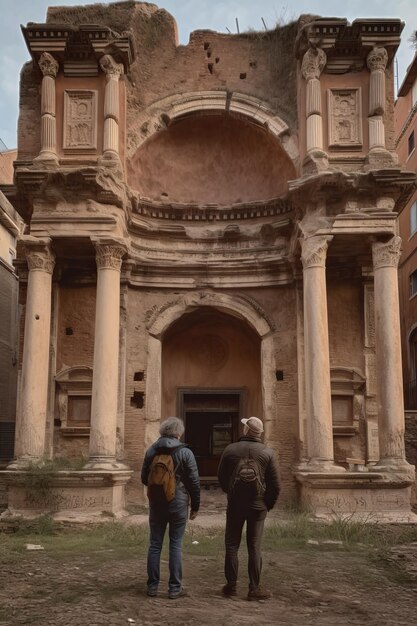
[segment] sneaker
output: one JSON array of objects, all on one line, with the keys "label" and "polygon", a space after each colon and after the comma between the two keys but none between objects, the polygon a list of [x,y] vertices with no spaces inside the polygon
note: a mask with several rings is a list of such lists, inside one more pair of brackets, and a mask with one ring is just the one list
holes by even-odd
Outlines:
[{"label": "sneaker", "polygon": [[270,599],[272,594],[268,591],[259,587],[256,588],[251,590],[249,590],[247,598],[248,601],[263,601],[269,599]]},{"label": "sneaker", "polygon": [[185,589],[183,588],[182,588],[178,591],[169,591],[168,595],[169,599],[176,599],[187,596],[188,595]]},{"label": "sneaker", "polygon": [[223,586],[222,590],[222,594],[227,597],[235,596],[237,595],[236,584],[231,583],[227,583]]},{"label": "sneaker", "polygon": [[157,589],[148,588],[147,591],[147,596],[150,597],[156,597],[158,592]]}]

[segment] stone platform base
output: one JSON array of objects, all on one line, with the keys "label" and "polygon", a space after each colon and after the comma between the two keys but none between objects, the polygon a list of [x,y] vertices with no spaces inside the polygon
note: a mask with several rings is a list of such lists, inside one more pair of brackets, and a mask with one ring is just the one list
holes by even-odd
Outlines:
[{"label": "stone platform base", "polygon": [[8,493],[8,508],[2,516],[22,516],[26,518],[30,518],[43,514],[49,514],[58,519],[75,519],[79,517],[85,521],[89,518],[96,519],[104,515],[117,516],[123,515],[125,503],[125,487],[132,474],[130,470],[104,471],[90,471],[86,470],[74,471],[59,471],[48,474],[43,473],[38,475],[22,470],[7,470],[0,473],[0,479],[7,485]]},{"label": "stone platform base", "polygon": [[417,515],[412,512],[410,503],[411,493],[410,481],[388,480],[384,474],[375,472],[350,472],[345,474],[317,473],[300,473],[296,475],[301,489],[301,502],[310,509],[314,516],[325,519],[346,518],[363,521],[393,523],[417,523]]}]

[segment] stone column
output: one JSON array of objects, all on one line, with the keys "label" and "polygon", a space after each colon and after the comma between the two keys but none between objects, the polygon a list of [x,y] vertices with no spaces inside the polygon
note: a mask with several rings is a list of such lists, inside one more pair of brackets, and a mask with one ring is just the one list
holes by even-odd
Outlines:
[{"label": "stone column", "polygon": [[367,55],[367,65],[370,72],[369,101],[369,116],[368,120],[369,128],[369,151],[385,149],[385,132],[383,118],[385,110],[385,71],[388,59],[388,55],[386,49],[382,47],[376,47]]},{"label": "stone column", "polygon": [[119,469],[124,467],[116,462],[116,442],[118,399],[119,332],[120,308],[120,274],[122,258],[126,252],[126,246],[121,242],[112,240],[95,242],[96,251],[97,277],[96,310],[92,391],[92,398],[89,460],[85,469],[104,470]]},{"label": "stone column", "polygon": [[103,159],[119,162],[119,79],[123,71],[123,64],[116,63],[111,55],[105,54],[100,60],[100,66],[106,77],[106,83],[104,105],[104,128],[103,151]]},{"label": "stone column", "polygon": [[314,152],[323,150],[322,106],[321,99],[320,76],[325,66],[327,59],[325,52],[319,48],[309,48],[305,54],[302,61],[301,71],[306,83],[306,133],[307,137],[306,144],[306,148],[307,154]]},{"label": "stone column", "polygon": [[22,237],[24,244],[29,270],[27,292],[21,385],[20,410],[17,416],[15,450],[16,461],[11,465],[17,467],[22,466],[31,461],[41,460],[45,455],[45,440],[48,393],[49,354],[50,340],[51,308],[52,275],[54,267],[54,255],[50,248],[51,239],[39,239],[30,236]]},{"label": "stone column", "polygon": [[304,331],[305,353],[306,405],[308,444],[308,455],[309,459],[306,468],[312,471],[326,472],[343,471],[343,468],[334,465],[330,373],[326,283],[325,264],[328,242],[332,240],[331,236],[315,236],[301,240],[302,254],[304,293]]},{"label": "stone column", "polygon": [[404,411],[399,308],[398,281],[397,267],[401,253],[401,238],[395,235],[387,242],[375,242],[372,247],[374,276],[375,322],[376,352],[376,365],[378,408],[378,419],[380,459],[376,467],[388,470],[398,470],[405,469],[410,467],[405,458],[404,433]]},{"label": "stone column", "polygon": [[52,55],[43,51],[38,63],[43,76],[42,82],[41,103],[41,149],[39,154],[34,161],[43,162],[51,162],[58,165],[58,159],[56,151],[56,115],[55,92],[55,81],[59,66],[58,63]]}]

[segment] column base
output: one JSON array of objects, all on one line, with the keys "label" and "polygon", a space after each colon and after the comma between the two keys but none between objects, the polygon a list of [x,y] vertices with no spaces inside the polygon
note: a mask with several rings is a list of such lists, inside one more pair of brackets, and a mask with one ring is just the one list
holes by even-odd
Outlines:
[{"label": "column base", "polygon": [[47,460],[43,457],[31,456],[18,457],[20,458],[15,459],[8,464],[6,469],[11,471],[16,470],[18,471],[28,469],[32,465],[41,466]]},{"label": "column base", "polygon": [[312,459],[308,461],[302,466],[299,466],[299,472],[328,473],[337,474],[346,472],[346,469],[343,467],[335,464],[333,461],[329,460]]},{"label": "column base", "polygon": [[308,175],[312,175],[319,174],[326,171],[329,171],[329,162],[327,153],[319,149],[316,149],[309,152],[303,160],[302,169],[303,176]]},{"label": "column base", "polygon": [[3,513],[2,517],[22,516],[26,518],[31,518],[44,514],[49,514],[55,519],[77,521],[95,521],[125,514],[124,510],[125,502],[125,487],[133,472],[129,470],[107,471],[100,471],[96,472],[83,470],[56,471],[48,473],[42,472],[38,482],[36,474],[22,470],[0,471],[0,479],[7,485],[8,497],[8,509]]},{"label": "column base", "polygon": [[40,152],[38,156],[33,159],[33,164],[44,166],[45,168],[49,168],[54,169],[59,167],[59,160],[56,153],[47,151],[43,152]]},{"label": "column base", "polygon": [[382,472],[388,476],[393,475],[406,480],[415,481],[415,466],[410,464],[403,458],[386,457],[381,459],[372,467],[372,471]]},{"label": "column base", "polygon": [[383,147],[373,147],[369,152],[366,158],[364,169],[367,171],[375,169],[381,169],[381,168],[398,166],[398,157],[393,153],[389,151]]},{"label": "column base", "polygon": [[83,470],[94,471],[123,471],[128,470],[128,467],[121,462],[117,461],[115,457],[106,457],[98,456],[96,457],[90,457],[86,464],[84,466]]}]

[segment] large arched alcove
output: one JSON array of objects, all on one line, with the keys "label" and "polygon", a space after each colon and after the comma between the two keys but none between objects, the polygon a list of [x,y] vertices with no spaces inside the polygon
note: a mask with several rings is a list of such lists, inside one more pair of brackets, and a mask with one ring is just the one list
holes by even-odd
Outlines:
[{"label": "large arched alcove", "polygon": [[185,314],[170,327],[163,337],[162,346],[162,416],[178,414],[184,420],[186,441],[195,452],[202,477],[216,475],[218,461],[225,445],[237,439],[241,431],[240,424],[241,416],[262,415],[261,354],[261,340],[258,334],[245,322],[210,307],[202,307],[192,312]]},{"label": "large arched alcove", "polygon": [[296,177],[295,166],[277,138],[266,129],[246,119],[234,117],[226,114],[204,115],[200,113],[175,120],[166,130],[160,132],[141,145],[128,162],[128,184],[143,196],[156,200],[180,203],[217,204],[221,206],[256,201],[265,201],[284,195],[287,190],[287,181]]}]

